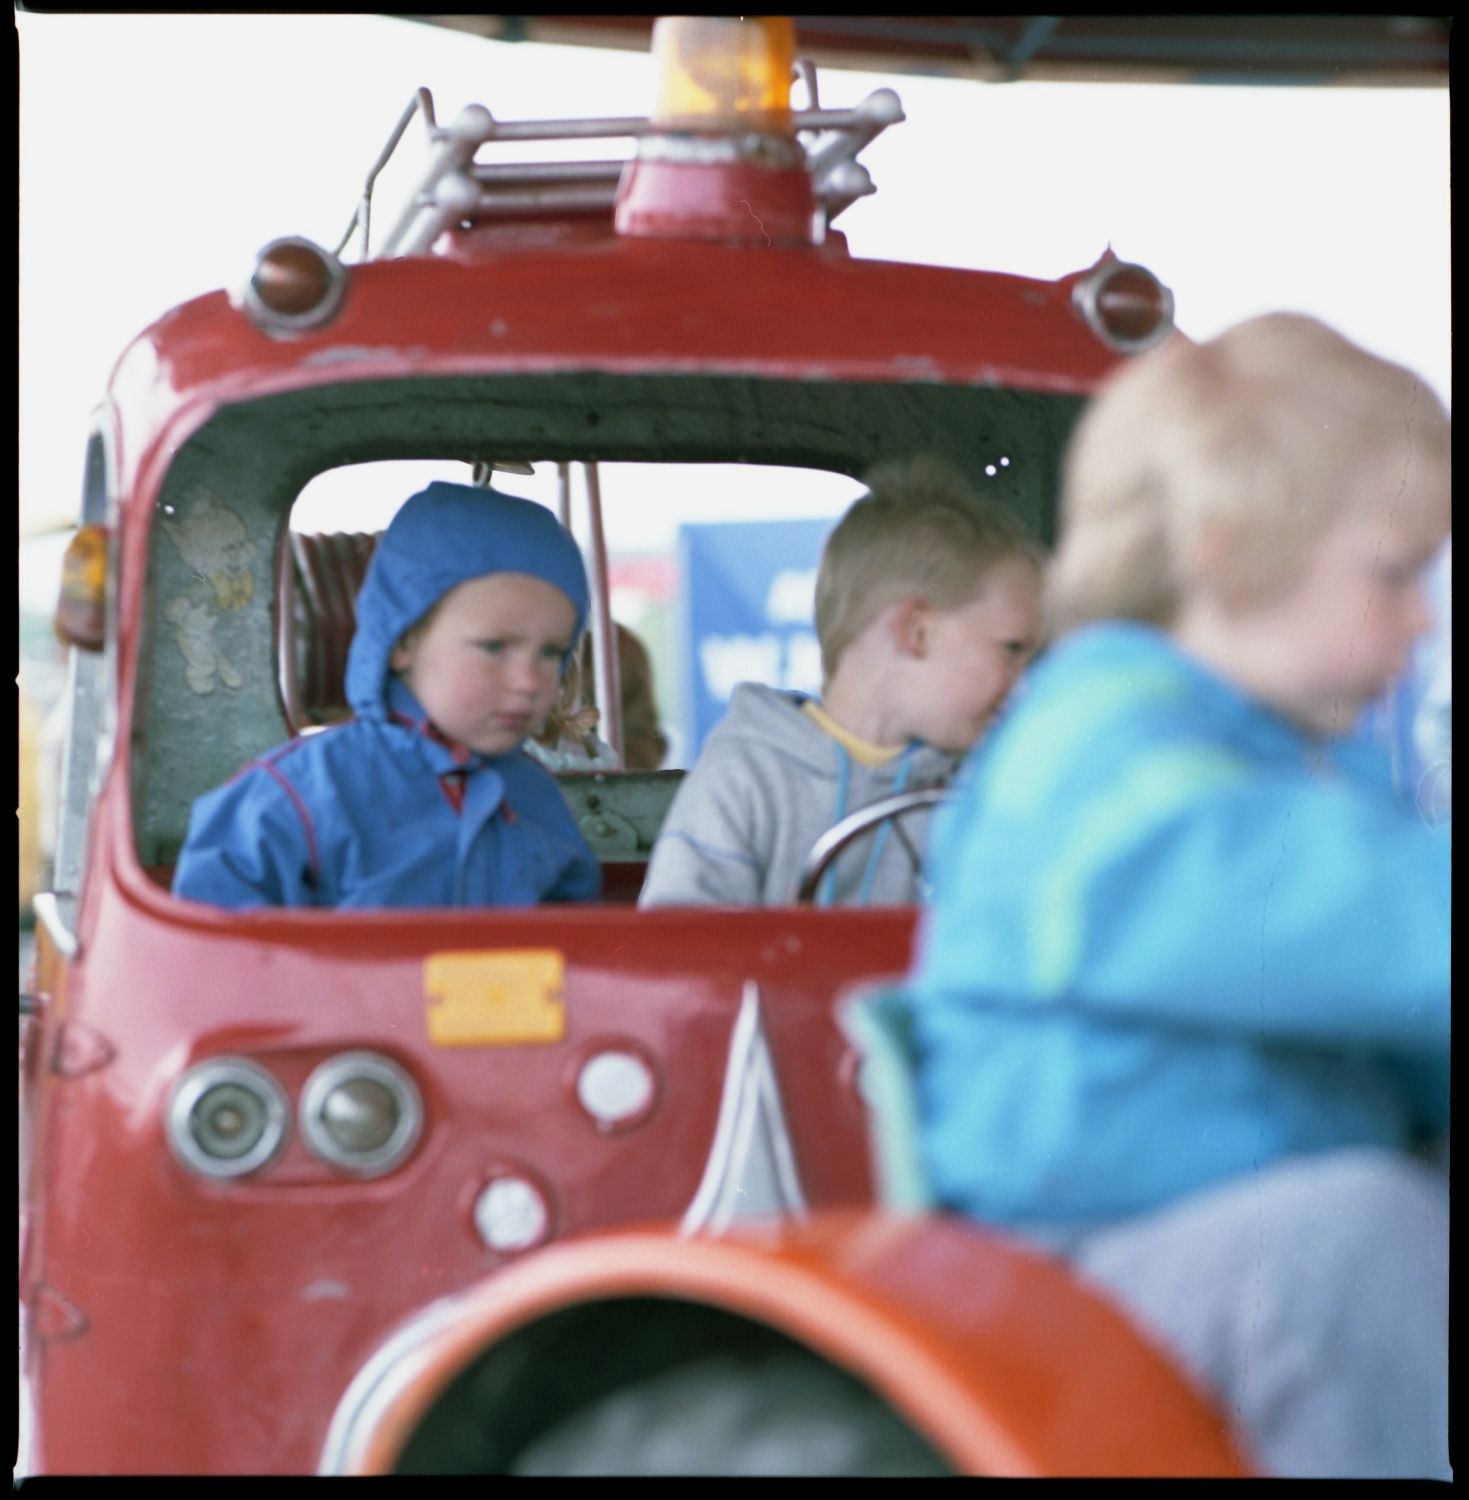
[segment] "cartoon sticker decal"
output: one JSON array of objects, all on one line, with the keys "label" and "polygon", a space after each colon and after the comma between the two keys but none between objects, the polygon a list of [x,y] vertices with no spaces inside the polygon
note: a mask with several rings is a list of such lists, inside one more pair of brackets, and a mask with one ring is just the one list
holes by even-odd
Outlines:
[{"label": "cartoon sticker decal", "polygon": [[169,600],[164,613],[175,626],[175,639],[185,663],[186,679],[191,690],[204,696],[215,691],[217,678],[227,689],[236,690],[242,685],[243,678],[214,643],[212,636],[217,617],[207,606],[195,604],[184,594]]},{"label": "cartoon sticker decal", "polygon": [[186,680],[191,691],[204,696],[213,693],[219,683],[229,690],[239,690],[244,680],[213,638],[220,614],[243,609],[253,599],[254,581],[250,564],[258,552],[238,514],[205,495],[186,518],[162,521],[163,528],[197,581],[187,593],[176,595],[167,602],[164,615],[175,626],[175,640],[185,664]]}]

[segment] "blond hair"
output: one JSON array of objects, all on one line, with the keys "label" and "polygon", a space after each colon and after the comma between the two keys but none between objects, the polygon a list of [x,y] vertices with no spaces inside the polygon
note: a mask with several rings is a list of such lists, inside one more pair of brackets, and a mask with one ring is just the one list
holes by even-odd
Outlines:
[{"label": "blond hair", "polygon": [[987,572],[1002,560],[1019,555],[1041,568],[1044,555],[1019,520],[999,503],[982,498],[960,473],[938,459],[921,457],[882,464],[864,478],[868,491],[852,505],[828,538],[821,557],[815,593],[815,620],[825,679],[829,682],[846,648],[884,608],[905,597],[917,597],[939,609],[958,608],[980,595]]},{"label": "blond hair", "polygon": [[1252,319],[1199,346],[1179,337],[1116,374],[1083,415],[1068,449],[1063,470],[1060,540],[1049,578],[1048,623],[1052,634],[1104,617],[1136,619],[1166,627],[1204,571],[1212,585],[1251,602],[1266,603],[1285,594],[1314,540],[1348,507],[1394,506],[1429,539],[1448,532],[1449,417],[1435,394],[1412,372],[1366,352],[1313,318],[1280,312]]}]

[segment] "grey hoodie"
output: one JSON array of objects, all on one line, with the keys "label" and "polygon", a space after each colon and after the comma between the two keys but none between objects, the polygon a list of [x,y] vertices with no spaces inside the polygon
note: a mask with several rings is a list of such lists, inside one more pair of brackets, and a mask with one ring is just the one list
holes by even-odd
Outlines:
[{"label": "grey hoodie", "polygon": [[[676,794],[649,863],[640,906],[777,905],[791,902],[801,868],[819,836],[848,814],[894,792],[946,785],[957,769],[960,758],[915,742],[900,756],[880,766],[863,766],[802,710],[803,696],[746,682],[735,689],[727,715],[715,729]],[[919,812],[858,837],[839,855],[818,889],[818,904],[908,904],[920,898],[915,850],[921,855],[929,813]]]}]

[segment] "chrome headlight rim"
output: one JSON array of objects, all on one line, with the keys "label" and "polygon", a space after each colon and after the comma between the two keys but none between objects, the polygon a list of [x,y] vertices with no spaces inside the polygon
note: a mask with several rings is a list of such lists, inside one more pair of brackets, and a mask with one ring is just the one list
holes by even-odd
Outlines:
[{"label": "chrome headlight rim", "polygon": [[[258,1171],[276,1158],[285,1145],[290,1121],[289,1102],[284,1088],[267,1069],[243,1057],[211,1058],[192,1067],[174,1086],[168,1107],[166,1137],[176,1158],[186,1167],[204,1177],[217,1180],[233,1180]],[[266,1122],[257,1144],[237,1157],[223,1157],[210,1154],[199,1143],[189,1125],[197,1106],[209,1091],[230,1085],[244,1089],[260,1102]]]},{"label": "chrome headlight rim", "polygon": [[[257,254],[250,273],[238,295],[238,304],[252,323],[264,333],[278,338],[310,332],[332,321],[340,310],[346,293],[348,274],[346,268],[335,254],[303,236],[287,235],[271,240]],[[272,306],[256,284],[256,278],[271,256],[282,251],[302,251],[318,262],[325,279],[321,294],[316,302],[297,311],[282,310]]]},{"label": "chrome headlight rim", "polygon": [[[320,1063],[309,1076],[301,1093],[297,1122],[303,1143],[312,1154],[330,1166],[358,1178],[379,1177],[395,1169],[409,1156],[421,1136],[424,1120],[421,1094],[411,1075],[401,1065],[376,1052],[359,1050],[337,1054]],[[344,1148],[331,1135],[322,1121],[322,1111],[331,1094],[344,1084],[364,1079],[381,1084],[397,1104],[398,1120],[386,1141],[370,1151],[356,1152]]]},{"label": "chrome headlight rim", "polygon": [[[1120,353],[1134,355],[1144,352],[1163,342],[1174,332],[1176,304],[1172,290],[1149,268],[1138,263],[1113,260],[1098,266],[1074,285],[1073,294],[1075,304],[1084,321],[1099,340]],[[1130,336],[1116,332],[1109,325],[1101,310],[1101,298],[1112,279],[1128,274],[1138,274],[1146,278],[1156,293],[1159,303],[1158,320],[1150,330],[1139,336]]]}]

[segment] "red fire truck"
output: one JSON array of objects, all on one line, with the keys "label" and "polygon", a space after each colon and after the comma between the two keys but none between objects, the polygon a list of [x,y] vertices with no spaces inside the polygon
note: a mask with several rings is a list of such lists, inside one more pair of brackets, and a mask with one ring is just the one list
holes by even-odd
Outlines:
[{"label": "red fire truck", "polygon": [[[441,125],[426,89],[404,111],[335,252],[293,237],[265,247],[244,286],[177,306],[125,350],[99,412],[57,620],[75,649],[53,890],[38,897],[38,963],[21,1011],[22,1473],[963,1472],[997,1475],[1240,1474],[1248,1461],[1215,1412],[1121,1314],[1040,1253],[927,1209],[902,1183],[899,1112],[883,1115],[882,1046],[864,1046],[850,1002],[908,964],[913,909],[637,910],[641,873],[680,772],[609,770],[560,778],[606,877],[601,903],[520,910],[228,911],[174,898],[169,883],[193,799],[311,720],[351,627],[351,587],[371,538],[291,533],[292,502],[322,470],[386,459],[434,459],[468,476],[535,465],[598,496],[599,463],[769,464],[856,477],[880,459],[932,452],[974,473],[1004,456],[1009,500],[1041,539],[1052,534],[1058,458],[1081,403],[1116,363],[1168,333],[1172,299],[1153,274],[1111,256],[1058,281],[853,259],[832,221],[871,185],[857,153],[902,112],[888,89],[848,108],[822,106],[785,22],[660,21],[661,96],[651,117],[510,123],[475,105]],[[597,504],[586,545],[602,732],[617,746],[618,678]],[[427,133],[428,163],[407,205],[380,235],[371,189],[408,130]],[[484,160],[509,142],[633,140],[626,163]],[[808,875],[864,830],[861,819],[824,840]]]}]

